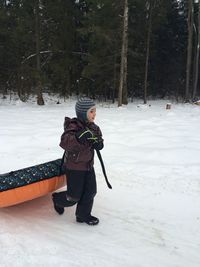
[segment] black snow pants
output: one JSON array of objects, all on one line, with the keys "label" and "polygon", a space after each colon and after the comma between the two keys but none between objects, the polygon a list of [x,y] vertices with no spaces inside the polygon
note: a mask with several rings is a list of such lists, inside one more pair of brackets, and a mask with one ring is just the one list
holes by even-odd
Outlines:
[{"label": "black snow pants", "polygon": [[76,211],[76,216],[84,220],[85,219],[90,215],[91,215],[91,211],[93,206],[93,201],[97,191],[96,181],[96,177],[94,169],[88,171],[66,170],[67,182],[67,191],[56,193],[55,200],[56,204],[60,206],[61,207],[68,207],[77,204]]}]

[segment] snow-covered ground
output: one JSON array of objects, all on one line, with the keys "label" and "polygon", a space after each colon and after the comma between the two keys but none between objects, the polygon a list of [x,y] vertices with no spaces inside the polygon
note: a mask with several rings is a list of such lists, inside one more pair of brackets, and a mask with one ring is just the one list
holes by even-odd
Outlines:
[{"label": "snow-covered ground", "polygon": [[[103,267],[200,267],[200,106],[188,104],[172,104],[171,110],[165,110],[167,101],[151,101],[145,106],[137,102],[131,103],[126,107],[118,108],[114,105],[104,104],[98,104],[96,123],[100,126],[103,132],[105,141],[105,147],[102,153],[109,179],[113,187],[112,191],[107,188],[97,157],[95,163],[98,184],[98,191],[92,213],[100,218],[100,224],[93,227],[75,222],[74,207],[67,209],[62,216],[57,215],[53,209],[50,195],[12,207],[0,209],[0,267],[33,267],[37,266],[50,267]],[[60,158],[63,152],[58,146],[63,125],[64,116],[74,116],[74,100],[69,100],[59,105],[53,103],[40,107],[32,103],[25,104],[20,102],[10,104],[6,101],[0,101],[0,173],[3,173]]]}]

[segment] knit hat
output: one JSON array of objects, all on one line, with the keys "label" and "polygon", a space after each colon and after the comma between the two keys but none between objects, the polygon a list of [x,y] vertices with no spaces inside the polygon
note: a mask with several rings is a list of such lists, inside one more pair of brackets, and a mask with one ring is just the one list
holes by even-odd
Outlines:
[{"label": "knit hat", "polygon": [[88,110],[92,109],[90,108],[95,108],[95,102],[91,99],[86,97],[82,97],[84,98],[80,98],[76,103],[75,108],[77,118],[81,120],[86,121],[88,120],[87,115]]}]

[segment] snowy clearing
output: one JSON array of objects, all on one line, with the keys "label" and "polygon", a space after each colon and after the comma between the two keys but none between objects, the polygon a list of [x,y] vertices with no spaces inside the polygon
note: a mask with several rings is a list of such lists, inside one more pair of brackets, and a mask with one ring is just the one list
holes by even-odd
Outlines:
[{"label": "snowy clearing", "polygon": [[[188,104],[173,104],[170,110],[165,109],[167,101],[149,101],[148,105],[144,106],[138,102],[131,103],[126,107],[118,108],[114,105],[104,104],[97,104],[97,118],[96,123],[101,127],[105,142],[105,147],[102,153],[108,176],[114,189],[108,190],[97,157],[94,159],[98,185],[98,193],[95,199],[93,214],[100,218],[100,224],[96,227],[75,223],[74,207],[66,209],[64,215],[58,216],[52,208],[51,195],[8,208],[0,209],[0,251],[1,267],[33,267],[38,266],[103,267],[200,267],[200,133],[200,106]],[[38,108],[33,102],[25,104],[20,102],[10,104],[1,100],[0,105],[0,173],[6,172],[42,163],[62,157],[63,150],[58,146],[63,129],[64,116],[74,117],[74,99],[58,105],[50,103]]]}]

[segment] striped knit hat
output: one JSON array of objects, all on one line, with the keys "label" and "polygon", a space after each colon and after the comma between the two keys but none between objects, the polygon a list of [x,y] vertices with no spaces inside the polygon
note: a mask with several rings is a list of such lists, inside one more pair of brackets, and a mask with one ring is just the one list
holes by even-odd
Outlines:
[{"label": "striped knit hat", "polygon": [[90,109],[95,107],[95,103],[92,99],[85,97],[84,98],[80,98],[76,103],[75,108],[77,118],[81,120],[86,121],[88,120],[87,115],[87,113]]}]

